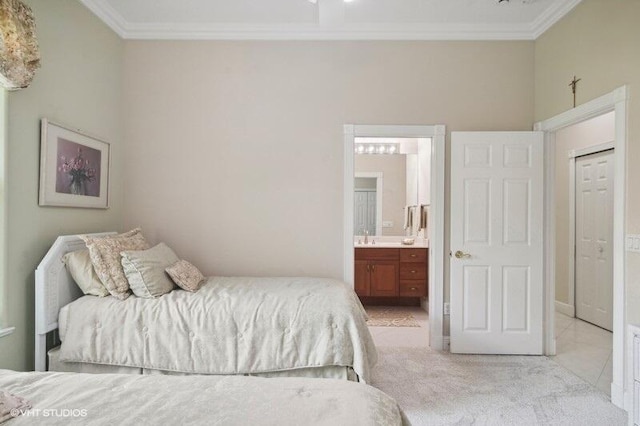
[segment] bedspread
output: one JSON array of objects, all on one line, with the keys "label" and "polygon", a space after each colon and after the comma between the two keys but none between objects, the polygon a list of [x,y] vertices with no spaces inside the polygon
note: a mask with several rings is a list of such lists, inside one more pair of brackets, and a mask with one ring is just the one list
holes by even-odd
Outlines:
[{"label": "bedspread", "polygon": [[316,278],[267,278],[213,277],[196,293],[176,290],[157,299],[128,298],[124,302],[111,297],[101,298],[86,295],[61,309],[59,325],[61,341],[60,360],[135,367],[198,374],[248,374],[326,366],[351,366],[362,381],[368,382],[370,370],[377,360],[377,353],[366,323],[366,315],[355,293],[341,281]]},{"label": "bedspread", "polygon": [[388,426],[401,425],[404,417],[394,400],[382,392],[370,386],[352,382],[329,379],[278,378],[270,379],[236,376],[151,376],[67,373],[17,373],[0,369],[0,388],[29,400],[33,409],[9,421],[8,425],[29,425],[36,424],[59,425],[143,425],[272,425],[276,426],[291,425],[371,425]]}]

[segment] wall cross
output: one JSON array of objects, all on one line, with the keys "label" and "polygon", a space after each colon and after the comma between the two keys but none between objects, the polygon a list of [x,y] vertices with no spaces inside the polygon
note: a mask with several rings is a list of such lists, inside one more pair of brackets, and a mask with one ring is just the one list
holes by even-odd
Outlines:
[{"label": "wall cross", "polygon": [[576,105],[576,99],[577,83],[581,81],[581,77],[577,79],[575,75],[574,75],[572,80],[569,85],[571,87],[573,95],[573,106],[575,109]]}]

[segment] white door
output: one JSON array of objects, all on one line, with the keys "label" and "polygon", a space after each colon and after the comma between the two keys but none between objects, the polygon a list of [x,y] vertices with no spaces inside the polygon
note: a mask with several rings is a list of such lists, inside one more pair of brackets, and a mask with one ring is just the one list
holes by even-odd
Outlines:
[{"label": "white door", "polygon": [[367,228],[369,231],[369,235],[376,235],[376,231],[377,219],[376,215],[377,207],[377,193],[374,191],[368,191],[367,194]]},{"label": "white door", "polygon": [[377,206],[376,201],[376,191],[368,191],[356,190],[354,193],[354,231],[356,235],[364,235],[365,230],[369,230],[369,235],[373,236],[376,235],[376,210]]},{"label": "white door", "polygon": [[613,250],[612,246],[613,230],[613,191],[614,159],[613,150],[607,151],[576,158],[576,250],[575,272],[576,282],[576,317],[611,331],[613,323]]},{"label": "white door", "polygon": [[543,132],[453,132],[451,162],[451,225],[450,294],[451,352],[458,353],[516,354],[543,354]]}]

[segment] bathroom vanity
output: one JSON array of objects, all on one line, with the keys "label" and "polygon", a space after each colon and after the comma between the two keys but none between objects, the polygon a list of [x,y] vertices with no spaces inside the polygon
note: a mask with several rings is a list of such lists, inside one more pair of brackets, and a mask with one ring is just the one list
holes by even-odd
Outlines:
[{"label": "bathroom vanity", "polygon": [[419,304],[419,299],[427,296],[428,258],[428,248],[424,246],[407,246],[386,244],[382,243],[377,245],[355,246],[355,291],[361,299],[369,301],[374,298],[394,298],[398,299],[415,298],[414,303]]}]

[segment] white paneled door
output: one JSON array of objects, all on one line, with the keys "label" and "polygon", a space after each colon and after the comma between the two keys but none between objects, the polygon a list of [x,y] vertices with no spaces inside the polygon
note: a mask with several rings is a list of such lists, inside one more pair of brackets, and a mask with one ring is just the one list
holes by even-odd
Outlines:
[{"label": "white paneled door", "polygon": [[598,153],[576,158],[576,253],[575,266],[576,288],[576,317],[611,331],[613,324],[613,248],[612,244],[613,232],[613,191],[614,159],[613,150]]},{"label": "white paneled door", "polygon": [[543,354],[543,132],[453,132],[451,162],[451,257],[450,261],[451,353],[500,354]]},{"label": "white paneled door", "polygon": [[377,216],[376,218],[377,200],[377,196],[376,191],[364,191],[356,190],[354,193],[354,230],[357,235],[363,235],[365,230],[367,230],[371,236],[375,236],[376,232]]}]

